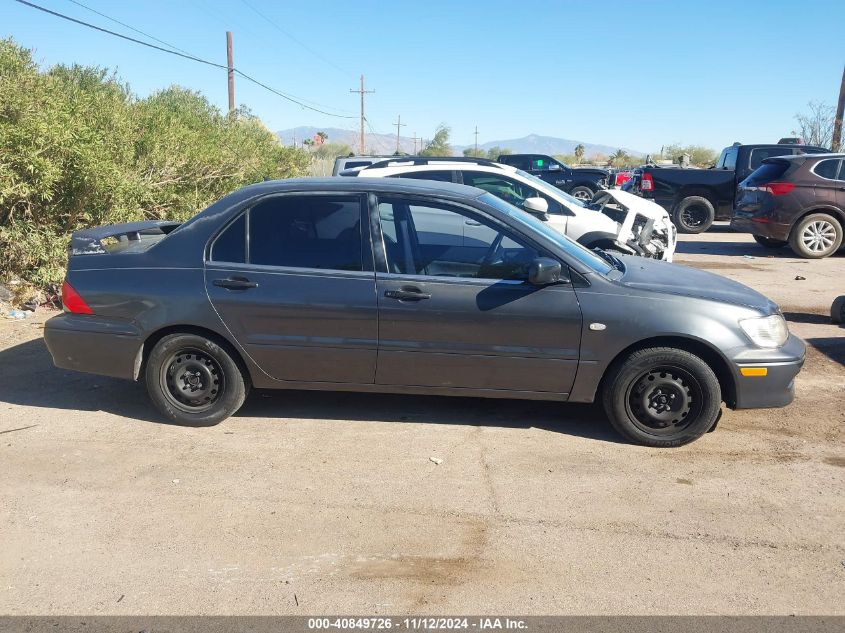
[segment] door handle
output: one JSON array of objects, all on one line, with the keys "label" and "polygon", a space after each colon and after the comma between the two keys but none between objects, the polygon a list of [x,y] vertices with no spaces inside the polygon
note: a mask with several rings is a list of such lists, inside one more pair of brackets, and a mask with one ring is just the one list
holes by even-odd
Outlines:
[{"label": "door handle", "polygon": [[406,289],[394,290],[385,290],[384,297],[400,300],[420,300],[432,298],[430,294],[422,293],[418,288],[404,288]]},{"label": "door handle", "polygon": [[467,219],[466,221],[465,219],[465,224],[468,226],[482,226],[482,224],[483,223],[472,220]]},{"label": "door handle", "polygon": [[231,277],[229,278],[212,280],[213,285],[231,290],[243,290],[258,287],[258,283],[249,281],[248,279],[241,277]]}]

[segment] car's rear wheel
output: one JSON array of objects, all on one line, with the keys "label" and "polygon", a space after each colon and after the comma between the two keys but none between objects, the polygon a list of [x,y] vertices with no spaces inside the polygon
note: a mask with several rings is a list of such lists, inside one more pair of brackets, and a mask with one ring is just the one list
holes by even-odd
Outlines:
[{"label": "car's rear wheel", "polygon": [[570,195],[576,198],[585,202],[589,202],[593,198],[594,192],[593,190],[586,186],[576,186],[570,191]]},{"label": "car's rear wheel", "polygon": [[706,198],[699,196],[689,196],[682,199],[677,205],[674,212],[674,222],[679,232],[687,234],[697,234],[705,231],[710,228],[715,218],[715,210],[712,203]]},{"label": "car's rear wheel", "polygon": [[843,238],[843,229],[839,222],[833,217],[824,213],[816,213],[808,216],[799,221],[793,228],[789,240],[790,246],[795,253],[801,257],[813,259],[825,258],[836,252],[842,244]]},{"label": "car's rear wheel", "polygon": [[603,405],[611,423],[620,434],[633,442],[653,447],[675,447],[691,442],[705,434],[717,421],[721,406],[721,388],[713,370],[701,358],[687,351],[673,348],[659,347],[638,350],[617,362],[612,366],[603,384]]},{"label": "car's rear wheel", "polygon": [[779,240],[757,235],[752,236],[756,242],[761,246],[765,248],[774,249],[782,248],[787,245],[788,241],[784,240]]},{"label": "car's rear wheel", "polygon": [[833,302],[831,308],[831,320],[835,323],[845,323],[845,295],[839,295]]},{"label": "car's rear wheel", "polygon": [[145,378],[149,396],[157,408],[171,420],[179,424],[194,426],[213,426],[234,413],[242,406],[248,391],[248,384],[240,368],[229,352],[217,343],[200,335],[179,333],[165,336],[153,348],[146,362]]}]

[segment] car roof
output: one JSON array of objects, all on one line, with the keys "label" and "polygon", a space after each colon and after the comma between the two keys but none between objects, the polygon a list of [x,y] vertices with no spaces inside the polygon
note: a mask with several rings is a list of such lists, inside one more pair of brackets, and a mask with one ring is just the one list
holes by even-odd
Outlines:
[{"label": "car roof", "polygon": [[320,191],[357,192],[367,193],[373,191],[404,193],[425,193],[454,198],[476,198],[485,193],[483,190],[466,185],[437,181],[385,178],[353,178],[336,176],[332,177],[286,179],[265,181],[244,187],[230,195],[242,200],[266,193],[283,192],[316,192]]},{"label": "car roof", "polygon": [[360,170],[357,175],[371,174],[383,171],[392,173],[405,172],[417,172],[451,170],[455,171],[478,170],[487,171],[491,173],[502,173],[515,174],[519,171],[516,166],[488,161],[476,162],[465,160],[451,160],[447,158],[443,158],[423,164],[416,164],[409,162],[381,166],[377,164]]},{"label": "car roof", "polygon": [[761,162],[766,163],[780,160],[797,161],[804,161],[808,159],[818,159],[845,158],[845,153],[834,153],[829,152],[825,153],[810,153],[804,154],[776,156],[768,157]]}]

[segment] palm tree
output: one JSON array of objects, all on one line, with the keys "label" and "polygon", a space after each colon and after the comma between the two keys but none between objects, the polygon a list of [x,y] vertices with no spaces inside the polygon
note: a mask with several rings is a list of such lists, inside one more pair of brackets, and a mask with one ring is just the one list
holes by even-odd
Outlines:
[{"label": "palm tree", "polygon": [[577,160],[577,163],[580,164],[585,152],[585,148],[583,144],[578,144],[574,149],[574,154]]},{"label": "palm tree", "polygon": [[609,163],[612,165],[618,165],[623,163],[628,160],[629,156],[627,154],[623,149],[620,148],[609,157]]}]

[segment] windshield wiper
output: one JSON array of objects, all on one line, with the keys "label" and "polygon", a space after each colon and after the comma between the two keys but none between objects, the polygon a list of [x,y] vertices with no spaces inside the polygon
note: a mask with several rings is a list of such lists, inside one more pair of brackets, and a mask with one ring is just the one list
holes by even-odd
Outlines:
[{"label": "windshield wiper", "polygon": [[603,259],[608,262],[611,266],[617,270],[624,272],[625,268],[624,263],[617,257],[611,253],[599,247],[595,247],[593,250]]}]

